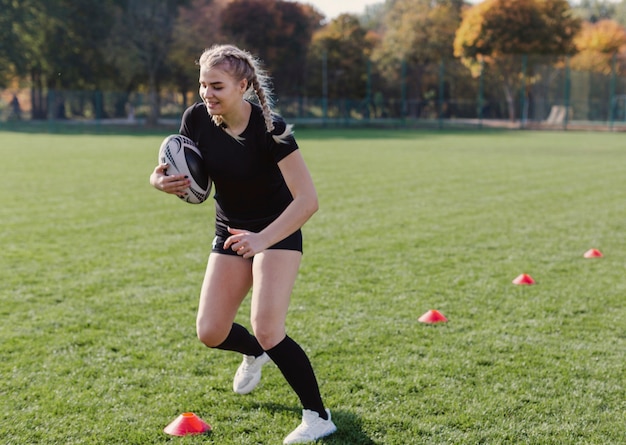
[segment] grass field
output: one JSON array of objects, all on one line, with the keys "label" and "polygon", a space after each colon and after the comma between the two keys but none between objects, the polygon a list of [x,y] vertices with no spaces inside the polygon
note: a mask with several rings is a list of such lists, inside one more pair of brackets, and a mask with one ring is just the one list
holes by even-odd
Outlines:
[{"label": "grass field", "polygon": [[[305,254],[288,321],[288,332],[308,351],[339,430],[322,444],[617,444],[626,443],[626,145],[624,135],[607,133],[451,132],[302,129],[297,136],[318,188],[321,209],[305,227]],[[168,133],[145,135],[34,134],[2,132],[0,138],[2,161],[0,259],[0,442],[9,444],[276,444],[300,422],[299,403],[274,365],[266,367],[261,385],[249,396],[234,395],[230,387],[240,356],[204,348],[195,338],[195,310],[212,232],[213,204],[191,206],[156,191],[147,184],[161,139]],[[213,426],[211,435],[172,438],[162,429],[182,412],[193,411]],[[448,324],[419,324],[418,317],[433,307],[448,316]],[[533,286],[515,286],[510,281],[526,272],[538,282]],[[592,247],[603,251],[603,259],[583,259],[583,253]],[[248,300],[238,320],[248,326]]]}]

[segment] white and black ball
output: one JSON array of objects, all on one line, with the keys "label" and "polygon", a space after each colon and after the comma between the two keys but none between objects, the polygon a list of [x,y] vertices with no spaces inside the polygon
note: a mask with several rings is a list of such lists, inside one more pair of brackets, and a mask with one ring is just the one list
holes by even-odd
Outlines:
[{"label": "white and black ball", "polygon": [[187,195],[180,199],[192,204],[198,204],[204,202],[209,195],[212,187],[212,181],[207,172],[201,153],[192,140],[182,135],[176,134],[172,134],[164,139],[160,147],[158,161],[163,164],[168,164],[168,168],[165,172],[166,175],[185,175],[190,179],[191,183],[190,187],[186,190]]}]

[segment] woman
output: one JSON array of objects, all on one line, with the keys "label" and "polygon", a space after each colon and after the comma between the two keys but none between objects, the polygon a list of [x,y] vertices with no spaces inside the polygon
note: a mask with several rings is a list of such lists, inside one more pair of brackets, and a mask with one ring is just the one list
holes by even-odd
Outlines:
[{"label": "woman", "polygon": [[[309,442],[331,434],[337,429],[323,403],[316,378],[308,357],[301,347],[286,334],[285,323],[292,289],[296,279],[302,255],[302,226],[318,208],[317,195],[310,175],[291,131],[280,116],[273,114],[268,78],[252,54],[230,45],[219,45],[206,50],[200,58],[199,91],[202,102],[193,105],[183,113],[180,133],[194,140],[202,154],[215,187],[216,233],[201,291],[197,320],[197,336],[207,347],[243,353],[243,360],[234,377],[233,388],[236,393],[247,394],[260,382],[262,366],[272,359],[303,404],[303,422],[283,440],[285,444]],[[183,175],[164,175],[167,163],[156,167],[150,178],[151,184],[160,191],[181,196],[190,183]],[[252,287],[251,319],[254,336],[244,327],[234,322],[237,310]],[[247,100],[253,93],[257,96],[259,105]]]}]

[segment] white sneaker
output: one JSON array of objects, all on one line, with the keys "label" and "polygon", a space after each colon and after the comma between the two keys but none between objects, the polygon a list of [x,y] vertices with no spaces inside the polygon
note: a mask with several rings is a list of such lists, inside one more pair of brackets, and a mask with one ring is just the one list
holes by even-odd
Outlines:
[{"label": "white sneaker", "polygon": [[262,367],[264,364],[270,361],[270,357],[265,352],[261,356],[257,357],[244,355],[242,363],[238,368],[233,381],[233,389],[236,394],[248,394],[255,388],[261,379]]},{"label": "white sneaker", "polygon": [[328,419],[326,420],[322,419],[317,412],[309,410],[303,410],[303,414],[302,423],[284,439],[283,444],[297,444],[311,442],[327,436],[335,432],[337,429],[334,423],[332,422],[330,410],[326,409]]}]

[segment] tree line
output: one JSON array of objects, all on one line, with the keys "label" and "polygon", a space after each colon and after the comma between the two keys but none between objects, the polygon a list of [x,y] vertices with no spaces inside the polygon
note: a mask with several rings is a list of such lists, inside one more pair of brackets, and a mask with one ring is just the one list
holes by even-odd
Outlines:
[{"label": "tree line", "polygon": [[569,56],[573,68],[603,72],[626,72],[626,0],[616,3],[605,0],[582,0],[571,4],[566,0],[484,0],[474,5],[461,0],[387,0],[367,7],[362,15],[344,14],[328,21],[319,10],[309,4],[279,0],[5,0],[0,0],[0,87],[29,86],[31,93],[31,107],[34,120],[48,117],[49,92],[68,90],[121,92],[114,109],[123,116],[126,99],[134,92],[145,92],[150,101],[150,120],[155,123],[159,113],[159,92],[166,90],[181,93],[185,106],[189,93],[197,90],[197,68],[194,63],[205,48],[215,43],[233,43],[257,55],[273,78],[277,97],[315,97],[357,99],[396,92],[405,75],[411,79],[407,94],[416,98],[426,98],[433,90],[433,67],[449,60],[458,86],[468,85],[488,67],[492,80],[508,100],[510,117],[514,118],[513,96],[519,81],[519,54]]}]

